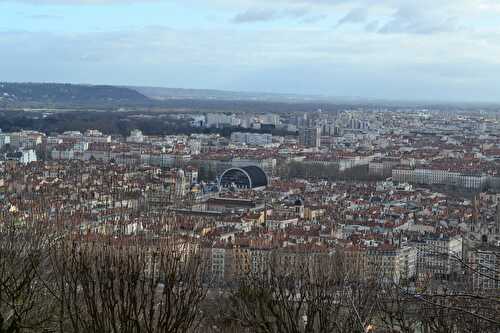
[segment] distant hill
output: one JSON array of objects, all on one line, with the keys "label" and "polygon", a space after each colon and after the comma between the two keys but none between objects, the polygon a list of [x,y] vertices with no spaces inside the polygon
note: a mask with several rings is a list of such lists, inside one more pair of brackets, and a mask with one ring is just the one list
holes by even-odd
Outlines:
[{"label": "distant hill", "polygon": [[23,108],[44,108],[48,107],[84,109],[113,109],[124,107],[150,108],[168,110],[189,110],[200,111],[285,112],[296,111],[301,112],[314,111],[320,108],[325,109],[327,103],[323,101],[315,101],[295,95],[238,92],[211,90],[143,87],[96,85],[61,84],[57,83],[14,83],[0,82],[0,108],[18,107]]},{"label": "distant hill", "polygon": [[300,102],[323,101],[329,100],[328,97],[316,95],[303,95],[279,93],[244,92],[207,89],[191,89],[175,88],[153,87],[141,87],[135,86],[130,88],[134,89],[152,99],[161,101],[174,100],[207,100],[230,101],[247,101],[280,102]]},{"label": "distant hill", "polygon": [[73,105],[80,106],[93,105],[104,106],[108,105],[112,106],[127,105],[142,105],[150,103],[150,99],[139,92],[133,89],[122,87],[99,85],[83,85],[69,84],[47,83],[0,83],[0,105],[66,105]]},{"label": "distant hill", "polygon": [[487,109],[499,107],[494,104],[450,103],[433,102],[389,101],[348,97],[333,97],[318,95],[305,95],[270,93],[226,91],[219,90],[126,86],[94,85],[47,83],[14,83],[0,82],[0,108],[18,107],[23,108],[53,107],[60,108],[91,109],[114,109],[122,107],[134,107],[147,109],[164,110],[224,111],[261,112],[307,112],[321,109],[327,111],[337,111],[355,106],[378,107],[382,106],[390,108],[399,107],[420,107],[425,108],[436,106],[443,110],[453,110],[480,106]]}]

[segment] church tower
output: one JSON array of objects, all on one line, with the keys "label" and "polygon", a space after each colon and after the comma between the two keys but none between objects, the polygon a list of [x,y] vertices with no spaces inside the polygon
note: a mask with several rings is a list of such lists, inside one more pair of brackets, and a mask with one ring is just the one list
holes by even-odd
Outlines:
[{"label": "church tower", "polygon": [[187,194],[186,193],[188,182],[186,181],[186,177],[184,171],[181,169],[179,169],[176,175],[175,184],[175,193],[177,197],[183,197]]}]

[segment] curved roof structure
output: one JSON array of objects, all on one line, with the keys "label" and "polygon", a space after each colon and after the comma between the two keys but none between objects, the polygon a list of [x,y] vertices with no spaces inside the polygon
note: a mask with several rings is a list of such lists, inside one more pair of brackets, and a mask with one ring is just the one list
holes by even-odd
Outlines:
[{"label": "curved roof structure", "polygon": [[239,168],[231,168],[224,171],[221,176],[219,182],[219,187],[223,188],[225,187],[229,187],[234,185],[239,188],[255,188],[264,187],[268,185],[268,179],[266,174],[260,167],[256,166],[247,166]]}]

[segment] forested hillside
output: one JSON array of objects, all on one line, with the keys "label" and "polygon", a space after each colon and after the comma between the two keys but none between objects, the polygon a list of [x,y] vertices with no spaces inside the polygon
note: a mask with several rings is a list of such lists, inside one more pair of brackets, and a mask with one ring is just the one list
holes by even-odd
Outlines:
[{"label": "forested hillside", "polygon": [[27,105],[102,105],[128,105],[147,104],[151,99],[132,89],[120,87],[99,85],[80,85],[68,84],[46,83],[0,83],[0,105],[14,105],[18,104]]}]

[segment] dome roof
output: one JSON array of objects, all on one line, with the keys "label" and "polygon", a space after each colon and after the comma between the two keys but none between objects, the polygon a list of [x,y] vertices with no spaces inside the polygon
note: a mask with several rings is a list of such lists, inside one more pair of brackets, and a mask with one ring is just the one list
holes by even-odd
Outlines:
[{"label": "dome roof", "polygon": [[234,183],[237,187],[244,188],[253,188],[264,187],[268,185],[268,179],[266,174],[260,167],[256,166],[246,166],[239,168],[232,168],[228,169],[222,173],[219,183],[220,187],[231,187]]}]

